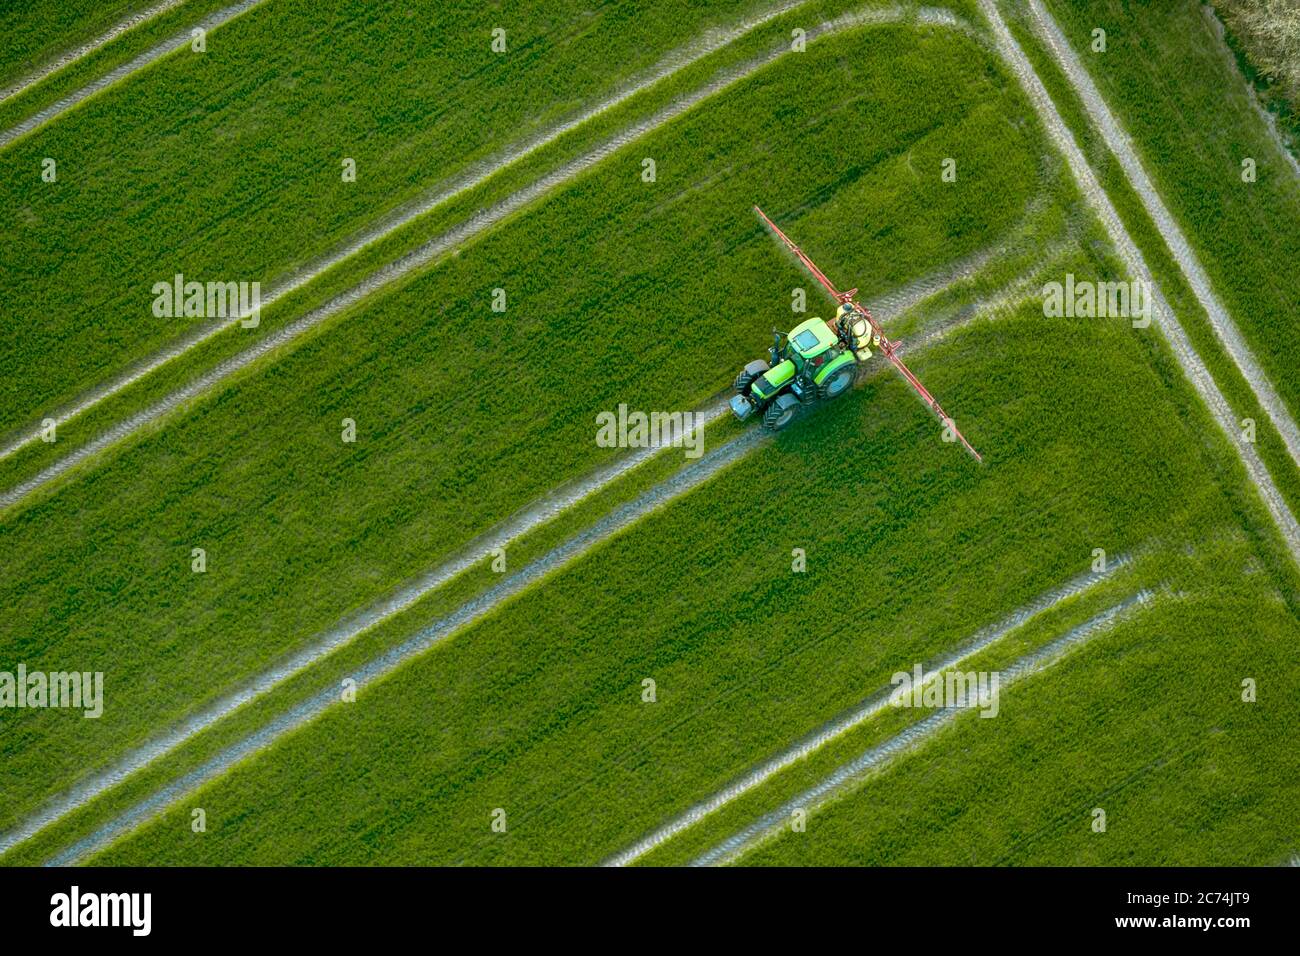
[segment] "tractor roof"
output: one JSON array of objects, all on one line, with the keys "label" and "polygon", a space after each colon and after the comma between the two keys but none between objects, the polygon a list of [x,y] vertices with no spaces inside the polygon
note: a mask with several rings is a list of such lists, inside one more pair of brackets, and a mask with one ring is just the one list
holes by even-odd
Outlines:
[{"label": "tractor roof", "polygon": [[836,344],[837,340],[835,335],[821,318],[814,317],[807,320],[790,331],[788,341],[803,358],[812,358]]}]

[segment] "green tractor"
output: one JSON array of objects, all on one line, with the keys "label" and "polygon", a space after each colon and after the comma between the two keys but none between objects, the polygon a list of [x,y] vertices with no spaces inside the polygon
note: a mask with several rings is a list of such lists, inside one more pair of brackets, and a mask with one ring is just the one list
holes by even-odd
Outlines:
[{"label": "green tractor", "polygon": [[751,361],[737,376],[734,383],[736,396],[731,399],[730,407],[739,420],[744,421],[756,412],[762,412],[763,427],[774,432],[786,427],[806,408],[816,403],[832,400],[848,392],[856,381],[861,364],[871,357],[870,344],[880,344],[867,319],[856,313],[852,305],[844,303],[831,323],[816,317],[803,321],[784,337],[774,329],[774,344],[769,350],[769,361]]}]

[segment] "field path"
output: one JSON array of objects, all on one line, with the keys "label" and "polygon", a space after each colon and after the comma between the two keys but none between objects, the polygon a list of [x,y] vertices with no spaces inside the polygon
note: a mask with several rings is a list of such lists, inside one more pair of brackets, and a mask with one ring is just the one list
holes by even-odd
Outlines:
[{"label": "field path", "polygon": [[999,53],[1020,81],[1049,135],[1064,157],[1083,195],[1093,207],[1125,265],[1133,275],[1145,281],[1153,292],[1155,324],[1161,329],[1185,374],[1239,456],[1250,478],[1260,493],[1294,560],[1300,565],[1300,527],[1284,500],[1253,445],[1238,438],[1238,425],[1233,412],[1155,281],[1140,251],[1126,229],[1025,54],[1009,31],[993,0],[979,0],[980,6],[991,26]]},{"label": "field path", "polygon": [[155,6],[128,16],[97,38],[73,49],[60,54],[12,86],[0,92],[0,102],[11,98],[38,84],[48,77],[101,48],[132,29],[152,19],[181,5],[186,0],[165,0]]},{"label": "field path", "polygon": [[[582,174],[626,146],[674,120],[707,99],[740,82],[790,52],[785,45],[721,75],[703,87],[676,100],[650,118],[640,122],[487,209],[479,211],[467,221],[371,273],[361,282],[286,326],[279,329],[169,395],[118,424],[21,483],[0,494],[0,508],[12,506],[81,463],[145,428],[272,352],[403,277],[466,244],[501,221]],[[924,21],[956,26],[961,22],[945,11],[923,8],[918,14],[899,8],[885,8],[844,16],[806,31],[809,40],[853,27],[894,22],[912,16],[921,16]],[[5,449],[5,455],[40,437],[36,429]],[[82,411],[114,392],[106,391],[82,402]],[[148,372],[139,372],[131,381]]]},{"label": "field path", "polygon": [[[307,669],[367,631],[403,611],[482,561],[496,548],[504,548],[606,488],[654,456],[672,447],[671,443],[633,450],[594,474],[566,484],[545,495],[464,546],[455,556],[447,559],[382,600],[339,623],[306,648],[264,672],[183,721],[177,728],[127,754],[119,762],[69,790],[0,837],[0,856],[172,752],[230,714]],[[935,294],[974,271],[970,261],[966,261],[916,281],[899,290],[912,304],[924,297],[918,290],[929,290],[926,295]],[[712,401],[695,412],[694,430],[702,429],[728,412],[727,396]],[[899,349],[923,347],[940,336],[933,333],[904,342]],[[883,301],[879,303],[882,318],[896,313]],[[991,257],[980,254],[977,261],[985,262]],[[953,329],[948,325],[940,331],[945,334]]]},{"label": "field path", "polygon": [[[463,628],[471,626],[548,575],[574,561],[645,516],[684,495],[736,461],[769,437],[765,431],[753,428],[701,458],[623,506],[448,615],[378,657],[352,675],[359,689],[377,683],[407,662],[419,656]],[[285,735],[313,721],[341,699],[339,690],[331,686],[226,750],[196,770],[154,794],[50,861],[50,865],[67,865],[76,862],[162,811],[176,800],[229,771],[235,764],[275,743]]]},{"label": "field path", "polygon": [[1040,0],[1029,0],[1037,35],[1051,52],[1085,107],[1089,117],[1120,164],[1148,214],[1156,225],[1219,338],[1281,435],[1293,462],[1300,466],[1300,429],[1255,358],[1230,315],[1215,294],[1208,276],[1181,229],[1163,202],[1146,172],[1130,137],[1119,124],[1060,28]]},{"label": "field path", "polygon": [[[829,721],[779,754],[754,768],[733,783],[692,807],[632,846],[606,861],[605,866],[627,866],[751,790],[835,740],[861,726],[887,709],[892,688],[883,688],[850,711]],[[1043,595],[999,621],[980,630],[957,648],[924,669],[922,686],[929,685],[940,673],[955,667],[1026,624],[1035,617],[1070,599],[1086,592],[1130,563],[1126,556],[1111,561],[1105,571],[1084,574]]]},{"label": "field path", "polygon": [[[671,53],[642,78],[626,86],[597,105],[564,122],[544,130],[523,144],[510,148],[476,164],[450,181],[384,215],[380,220],[322,256],[270,284],[258,307],[264,308],[299,289],[363,250],[458,196],[481,185],[491,177],[584,124],[731,43],[809,0],[788,0],[728,30],[712,30],[693,43]],[[204,325],[133,366],[118,377],[86,393],[70,405],[51,415],[61,423],[76,417],[248,317],[242,313]],[[41,438],[41,429],[33,426],[0,449],[0,460]]]},{"label": "field path", "polygon": [[98,93],[155,63],[166,56],[189,45],[191,41],[191,30],[197,27],[209,32],[260,4],[265,0],[240,0],[240,2],[216,12],[92,82],[81,89],[63,98],[9,129],[0,132],[0,149],[47,123]]},{"label": "field path", "polygon": [[[781,831],[795,810],[809,811],[825,803],[837,793],[901,753],[918,746],[969,708],[949,707],[939,710],[840,767],[826,778],[692,861],[691,866],[727,865]],[[1060,660],[1066,653],[1108,629],[1120,618],[1137,607],[1148,604],[1153,598],[1151,591],[1143,590],[1076,627],[1066,634],[1020,659],[1000,674],[1000,690],[1020,679],[1043,670]]]}]

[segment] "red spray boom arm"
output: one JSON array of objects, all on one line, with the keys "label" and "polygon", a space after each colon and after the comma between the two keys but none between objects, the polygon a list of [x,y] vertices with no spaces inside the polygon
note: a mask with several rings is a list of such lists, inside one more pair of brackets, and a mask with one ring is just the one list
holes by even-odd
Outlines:
[{"label": "red spray boom arm", "polygon": [[974,457],[982,463],[982,457],[957,428],[952,418],[946,414],[937,401],[897,354],[898,343],[888,339],[875,317],[855,299],[858,290],[839,291],[813,261],[756,205],[754,209],[763,220],[810,272],[839,303],[850,305],[856,313],[866,319],[879,339],[880,350],[897,369],[926,404]]}]

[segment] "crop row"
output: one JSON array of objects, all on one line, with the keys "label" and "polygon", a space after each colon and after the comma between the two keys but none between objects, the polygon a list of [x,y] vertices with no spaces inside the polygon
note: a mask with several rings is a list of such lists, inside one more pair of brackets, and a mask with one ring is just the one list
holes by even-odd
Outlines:
[{"label": "crop row", "polygon": [[1294,417],[1300,413],[1300,381],[1294,358],[1300,348],[1300,335],[1292,318],[1300,309],[1300,285],[1292,279],[1300,270],[1300,194],[1293,169],[1251,105],[1246,87],[1198,4],[1167,4],[1138,10],[1116,0],[1106,0],[1085,6],[1049,0],[1047,5],[1076,50],[1089,51],[1094,29],[1106,29],[1107,53],[1082,56],[1095,82],[1129,133],[1162,197],[1181,223],[1218,293]]},{"label": "crop row", "polygon": [[[7,615],[0,644],[2,655],[107,670],[116,703],[93,728],[31,711],[17,716],[4,743],[8,818],[123,750],[420,571],[543,491],[609,458],[592,440],[595,413],[624,401],[647,410],[694,407],[733,375],[736,363],[762,348],[773,319],[786,311],[794,278],[778,267],[748,208],[757,199],[825,249],[825,266],[844,276],[903,278],[926,272],[995,238],[1023,207],[1034,180],[1034,150],[1017,142],[1003,118],[1015,103],[977,72],[970,42],[889,29],[872,32],[874,58],[855,59],[853,38],[826,42],[821,58],[783,63],[651,138],[644,146],[660,159],[658,183],[641,182],[639,154],[623,154],[458,257],[324,331],[282,361],[257,371],[80,479],[12,516],[0,533]],[[883,229],[849,231],[819,210],[834,201],[860,223],[907,222],[907,245]],[[833,107],[788,124],[766,122],[796,91]],[[940,182],[941,159],[960,156],[961,185]],[[863,130],[865,139],[835,146],[834,131],[848,121]],[[489,311],[493,287],[508,289],[507,313]],[[359,423],[356,444],[340,441],[345,416]],[[190,571],[194,546],[207,551],[207,573]],[[931,126],[941,102],[954,121]]]},{"label": "crop row", "polygon": [[[418,17],[405,16],[399,3],[342,2],[331,5],[290,0],[258,7],[212,34],[205,53],[178,53],[7,148],[0,204],[19,213],[15,232],[0,252],[12,334],[0,348],[0,426],[5,432],[31,422],[204,321],[204,317],[154,314],[154,284],[181,274],[193,281],[259,281],[264,289],[434,183],[611,91],[705,28],[731,19],[754,0],[717,8],[680,3],[611,7],[595,18],[578,17],[579,3],[549,3],[511,10],[505,54],[491,51],[492,30],[502,14],[480,4],[439,5]],[[42,181],[42,161],[55,158],[57,181]],[[356,181],[344,181],[344,158],[356,161]]]},{"label": "crop row", "polygon": [[[1127,323],[1047,322],[1033,306],[956,336],[914,363],[927,382],[959,408],[990,463],[979,469],[946,444],[897,379],[874,381],[674,504],[364,694],[219,781],[100,859],[105,862],[583,863],[602,859],[885,683],[892,672],[954,645],[974,629],[1086,568],[1096,546],[1113,555],[1150,545],[1209,540],[1231,527],[1237,495],[1211,479],[1200,434],[1207,418],[1181,383],[1164,381],[1152,361],[1155,339],[1135,350]],[[1171,682],[1174,701],[1206,690],[1202,672],[1176,673],[1178,640],[1166,639],[1147,680]],[[1266,723],[1244,725],[1270,779],[1287,754]],[[1270,614],[1258,625],[1269,630],[1266,673],[1294,627]],[[1026,785],[1025,773],[980,763],[987,786]],[[188,827],[190,805],[207,809],[209,832],[197,840]],[[1280,579],[1293,588],[1285,568],[1268,564],[1259,593]],[[1132,735],[1146,719],[1139,708],[1118,717]],[[506,810],[507,833],[491,830],[492,811]],[[792,570],[794,548],[806,551],[808,571]],[[656,702],[641,700],[646,677],[656,681]],[[1089,275],[1086,256],[1071,265]]]}]

